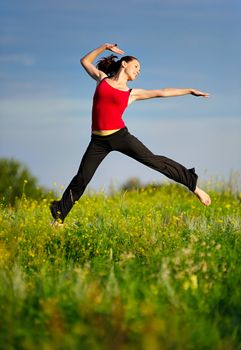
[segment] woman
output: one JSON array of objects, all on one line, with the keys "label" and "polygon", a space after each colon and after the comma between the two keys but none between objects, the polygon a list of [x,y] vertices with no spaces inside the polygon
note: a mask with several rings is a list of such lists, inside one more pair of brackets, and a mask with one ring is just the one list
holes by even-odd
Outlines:
[{"label": "woman", "polygon": [[133,89],[128,89],[127,82],[135,80],[138,76],[140,72],[140,63],[135,57],[129,56],[124,56],[120,60],[116,60],[117,56],[112,55],[102,58],[96,66],[92,63],[103,51],[108,50],[117,54],[125,54],[122,50],[117,47],[117,44],[103,44],[83,57],[80,61],[86,71],[97,83],[96,89],[93,100],[92,115],[92,134],[90,143],[84,155],[77,173],[65,191],[60,201],[53,201],[50,206],[51,213],[55,221],[59,221],[63,223],[65,218],[76,201],[78,201],[102,160],[106,157],[108,153],[115,150],[123,153],[129,156],[155,170],[165,175],[169,178],[184,185],[197,196],[202,203],[207,206],[211,204],[210,196],[197,186],[197,176],[194,169],[187,169],[180,164],[168,158],[154,154],[149,150],[136,138],[129,133],[122,119],[123,113],[127,106],[135,101],[161,97],[179,96],[189,94],[196,96],[208,97],[208,94],[194,89],[185,89],[167,88],[155,90]]}]

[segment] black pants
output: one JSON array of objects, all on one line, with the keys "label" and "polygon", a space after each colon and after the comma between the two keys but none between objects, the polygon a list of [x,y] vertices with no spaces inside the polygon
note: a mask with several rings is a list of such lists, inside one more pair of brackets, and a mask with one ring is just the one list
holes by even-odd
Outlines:
[{"label": "black pants", "polygon": [[76,201],[78,201],[94,174],[96,170],[105,157],[112,151],[118,151],[161,173],[173,180],[186,186],[192,191],[196,189],[197,176],[194,168],[190,169],[187,169],[180,164],[166,157],[154,154],[148,149],[135,137],[129,133],[127,128],[124,128],[111,135],[107,136],[99,136],[92,134],[91,140],[87,149],[83,157],[78,171],[63,194],[62,199],[58,202],[58,218],[63,221]]}]

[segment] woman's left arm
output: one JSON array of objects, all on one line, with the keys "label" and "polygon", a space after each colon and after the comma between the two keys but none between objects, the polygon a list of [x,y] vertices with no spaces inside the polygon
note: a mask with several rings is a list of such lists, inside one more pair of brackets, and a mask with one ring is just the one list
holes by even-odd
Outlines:
[{"label": "woman's left arm", "polygon": [[142,100],[154,98],[161,98],[168,97],[181,96],[189,94],[196,96],[199,96],[207,98],[209,97],[209,94],[195,89],[175,88],[162,88],[164,89],[152,90],[136,89],[132,89],[130,97],[130,102],[128,103],[131,103],[138,100]]}]

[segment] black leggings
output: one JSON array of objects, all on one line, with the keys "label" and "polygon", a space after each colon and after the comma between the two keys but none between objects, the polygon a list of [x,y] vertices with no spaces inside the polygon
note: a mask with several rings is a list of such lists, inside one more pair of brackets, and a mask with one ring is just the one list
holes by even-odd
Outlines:
[{"label": "black leggings", "polygon": [[195,173],[195,168],[187,169],[180,164],[166,157],[154,154],[147,148],[135,137],[129,133],[126,127],[108,136],[99,136],[92,134],[90,143],[83,157],[78,171],[63,194],[62,199],[58,203],[59,218],[63,221],[76,201],[78,201],[94,174],[96,170],[105,157],[112,151],[118,151],[161,173],[171,179],[188,187],[191,191],[195,191],[198,176]]}]

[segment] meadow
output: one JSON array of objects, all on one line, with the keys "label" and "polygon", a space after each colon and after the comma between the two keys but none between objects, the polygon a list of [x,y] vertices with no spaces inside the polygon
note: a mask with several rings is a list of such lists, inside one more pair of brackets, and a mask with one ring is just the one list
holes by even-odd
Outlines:
[{"label": "meadow", "polygon": [[13,207],[0,206],[0,350],[79,350],[163,350],[215,349],[222,350],[241,350],[241,232],[240,228],[241,214],[240,205],[241,195],[225,187],[211,190],[212,205],[206,208],[189,192],[179,185],[167,184],[156,188],[152,186],[127,192],[119,191],[107,194],[103,192],[85,194],[72,210],[63,229],[50,226],[49,199],[44,199],[41,203],[24,197]]}]

